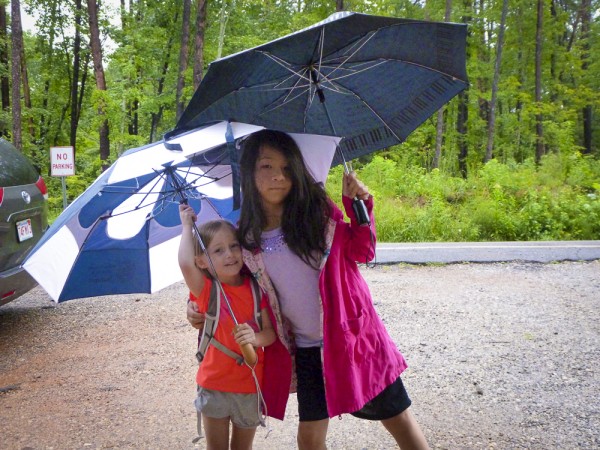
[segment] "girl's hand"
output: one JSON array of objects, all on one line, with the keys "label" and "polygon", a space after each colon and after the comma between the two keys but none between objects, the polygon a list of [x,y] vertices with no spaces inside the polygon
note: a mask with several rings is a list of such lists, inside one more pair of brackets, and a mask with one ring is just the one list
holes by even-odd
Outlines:
[{"label": "girl's hand", "polygon": [[343,185],[342,194],[347,197],[352,198],[358,197],[359,199],[366,200],[369,198],[370,194],[367,187],[358,179],[354,171],[349,173],[344,173],[343,178]]},{"label": "girl's hand", "polygon": [[254,331],[252,327],[246,323],[244,323],[237,326],[234,330],[234,337],[236,341],[239,345],[251,344],[251,345],[255,346],[256,342],[256,336]]},{"label": "girl's hand", "polygon": [[202,329],[204,325],[205,319],[205,314],[198,312],[198,306],[194,301],[189,301],[187,307],[186,313],[187,319],[191,326],[197,329]]},{"label": "girl's hand", "polygon": [[179,212],[182,225],[191,225],[196,222],[197,216],[192,207],[187,204],[179,204]]}]

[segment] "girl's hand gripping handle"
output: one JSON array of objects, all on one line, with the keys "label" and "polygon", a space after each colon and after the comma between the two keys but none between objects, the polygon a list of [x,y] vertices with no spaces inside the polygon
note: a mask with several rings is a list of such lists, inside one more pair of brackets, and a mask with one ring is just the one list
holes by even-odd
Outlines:
[{"label": "girl's hand gripping handle", "polygon": [[370,195],[368,189],[361,181],[357,179],[355,172],[352,171],[348,173],[344,173],[343,182],[343,195],[353,199],[352,207],[357,221],[360,225],[370,225],[370,218],[366,207],[364,203],[364,200],[368,199]]}]

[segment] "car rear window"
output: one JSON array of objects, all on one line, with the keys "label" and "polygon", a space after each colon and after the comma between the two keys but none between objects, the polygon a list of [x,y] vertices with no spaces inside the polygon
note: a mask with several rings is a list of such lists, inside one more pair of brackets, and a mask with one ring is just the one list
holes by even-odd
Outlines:
[{"label": "car rear window", "polygon": [[11,144],[0,138],[0,187],[19,186],[34,183],[38,180],[39,175],[26,157],[14,148]]}]

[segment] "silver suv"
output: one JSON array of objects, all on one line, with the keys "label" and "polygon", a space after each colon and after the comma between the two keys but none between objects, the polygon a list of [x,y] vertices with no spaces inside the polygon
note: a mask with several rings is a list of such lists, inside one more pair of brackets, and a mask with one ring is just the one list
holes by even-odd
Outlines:
[{"label": "silver suv", "polygon": [[0,306],[12,301],[30,290],[38,284],[21,266],[22,262],[41,237],[48,227],[47,208],[47,188],[43,179],[25,156],[6,140],[0,138]]}]

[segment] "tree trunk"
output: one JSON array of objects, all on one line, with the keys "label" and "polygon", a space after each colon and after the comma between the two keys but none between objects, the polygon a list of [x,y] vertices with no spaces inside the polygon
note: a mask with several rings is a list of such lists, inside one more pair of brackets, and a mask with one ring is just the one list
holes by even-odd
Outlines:
[{"label": "tree trunk", "polygon": [[73,148],[73,153],[74,159],[76,154],[76,140],[78,124],[79,112],[78,107],[79,103],[78,99],[79,85],[81,38],[81,25],[82,5],[81,0],[75,0],[75,35],[73,45],[73,72],[71,88],[71,111],[70,134],[70,144]]},{"label": "tree trunk", "polygon": [[[536,36],[535,59],[535,95],[536,107],[540,110],[541,106],[542,76],[542,70],[541,66],[542,52],[543,24],[544,2],[543,0],[537,0],[537,15]],[[545,152],[543,137],[543,115],[539,112],[535,116],[536,126],[536,152],[535,159],[538,164]]]},{"label": "tree trunk", "polygon": [[[467,138],[468,126],[468,115],[469,93],[468,88],[458,95],[458,111],[456,127],[459,145],[458,164],[459,170],[462,177],[466,178],[468,174],[467,157],[468,159],[468,142]],[[470,24],[472,19],[471,14],[472,7],[471,0],[463,0],[463,7],[465,11],[461,21],[466,24]],[[469,39],[471,32],[467,31]]]},{"label": "tree trunk", "polygon": [[[23,95],[24,105],[27,111],[32,111],[31,95],[25,54],[24,50],[24,46],[22,43],[21,48],[21,73],[23,88]],[[29,113],[27,120],[28,125],[29,129],[29,133],[32,139],[35,139],[35,131],[33,122],[33,118]]]},{"label": "tree trunk", "polygon": [[[51,123],[54,116],[48,109],[49,104],[49,100],[52,82],[52,74],[47,74],[44,81],[44,86],[42,104],[42,110],[39,121],[39,131],[38,148],[45,152],[49,146],[50,140],[49,136]],[[47,49],[53,49],[56,35],[55,28],[51,26],[44,48]],[[52,24],[56,21],[58,6],[56,2],[53,2],[49,12],[49,18]],[[46,67],[53,67],[53,51],[46,51],[47,57]],[[48,167],[48,173],[50,170],[49,165]]]},{"label": "tree trunk", "polygon": [[81,83],[79,91],[78,103],[77,110],[78,114],[77,119],[77,123],[79,123],[85,91],[90,57],[90,53],[86,51],[83,66],[83,74],[81,79]]},{"label": "tree trunk", "polygon": [[11,54],[12,60],[12,68],[11,72],[12,78],[12,144],[20,151],[22,151],[21,113],[21,71],[22,39],[22,34],[20,10],[20,0],[11,0],[11,29],[12,33],[11,38],[12,50]]},{"label": "tree trunk", "polygon": [[[170,56],[173,45],[174,38],[173,34],[170,34],[165,54],[161,76],[158,83],[157,96],[159,97],[163,94],[164,85],[169,66]],[[151,114],[151,127],[150,132],[149,143],[154,142],[157,129],[160,121],[162,117],[164,106],[161,104],[157,113],[153,112]],[[176,11],[175,16],[173,23],[178,23],[178,11]]]},{"label": "tree trunk", "polygon": [[[106,85],[103,67],[98,18],[98,6],[96,0],[87,0],[90,31],[90,40],[94,69],[96,80],[96,86],[99,91],[106,91]],[[100,159],[102,163],[103,170],[109,167],[107,163],[110,153],[110,149],[108,119],[106,117],[106,109],[105,100],[101,99],[98,108],[98,114],[101,120],[99,132],[100,150]]]},{"label": "tree trunk", "polygon": [[217,59],[221,58],[224,41],[226,26],[228,20],[227,9],[226,10],[227,4],[227,0],[223,0],[221,8],[219,15],[219,29],[218,42],[217,55]]},{"label": "tree trunk", "polygon": [[185,86],[185,73],[187,69],[188,61],[189,34],[190,22],[190,18],[191,0],[183,0],[182,31],[180,52],[179,59],[179,67],[176,94],[176,106],[177,104],[176,118],[177,122],[182,115],[184,109],[183,94],[183,90]]},{"label": "tree trunk", "polygon": [[[129,121],[128,122],[128,133],[131,135],[138,135],[139,117],[138,111],[139,109],[139,101],[137,98],[128,102],[128,106],[127,113]],[[137,69],[138,75],[140,74],[139,68]]]},{"label": "tree trunk", "polygon": [[343,0],[336,0],[336,12],[344,11],[344,4]]},{"label": "tree trunk", "polygon": [[194,59],[193,82],[194,91],[197,89],[201,82],[203,76],[204,56],[204,44],[206,24],[207,7],[206,0],[197,0],[196,30],[195,39],[195,47],[194,51],[195,55]]},{"label": "tree trunk", "polygon": [[121,27],[123,31],[127,31],[127,25],[128,23],[126,15],[127,15],[127,12],[125,4],[125,0],[120,0],[120,9]]},{"label": "tree trunk", "polygon": [[497,100],[497,94],[499,81],[503,44],[507,11],[508,7],[508,0],[503,0],[501,20],[496,47],[496,56],[494,74],[492,86],[492,95],[490,105],[490,116],[488,124],[488,135],[486,152],[484,162],[490,161],[493,156],[493,149],[495,129],[495,115]]},{"label": "tree trunk", "polygon": [[458,164],[460,173],[463,178],[467,178],[468,172],[467,166],[468,148],[467,132],[468,130],[467,123],[468,125],[468,106],[469,100],[468,89],[458,94],[458,111],[457,124],[456,126],[458,135],[459,147]]},{"label": "tree trunk", "polygon": [[[489,34],[486,28],[490,21],[486,19],[486,4],[490,9],[492,5],[487,5],[483,0],[479,0],[478,5],[479,10],[475,13],[474,25],[475,33],[479,34],[473,39],[479,41],[477,52],[478,64],[482,67],[487,67],[490,59],[490,53]],[[486,97],[480,94],[477,99],[479,107],[479,116],[483,122],[489,123],[489,102]],[[486,77],[487,69],[486,72],[478,76],[476,80],[479,93],[487,92],[489,88],[488,78]]]},{"label": "tree trunk", "polygon": [[[0,4],[0,42],[2,43],[0,46],[0,67],[8,69],[8,56],[7,29],[6,4]],[[9,111],[10,107],[10,89],[9,78],[7,75],[8,70],[3,70],[0,79],[0,92],[2,108],[3,111]],[[0,136],[7,136],[9,133],[7,122],[0,125]]]},{"label": "tree trunk", "polygon": [[[582,24],[581,31],[581,38],[583,42],[581,60],[582,58],[582,63],[583,77],[586,78],[589,64],[590,42],[589,44],[590,37],[591,9],[591,0],[582,0],[581,5]],[[591,104],[587,104],[583,108],[582,112],[583,116],[583,154],[592,154],[592,121],[593,117]]]},{"label": "tree trunk", "polygon": [[10,84],[8,74],[8,65],[9,61],[8,54],[7,26],[6,5],[4,4],[0,4],[0,42],[2,43],[0,47],[0,65],[7,70],[3,70],[0,79],[0,91],[2,106],[3,110],[8,111],[10,107]]},{"label": "tree trunk", "polygon": [[[444,108],[439,108],[437,115],[436,137],[435,152],[434,157],[432,163],[432,169],[438,168],[440,163],[443,138],[444,126]],[[446,0],[446,5],[444,19],[447,22],[449,22],[451,18],[452,4],[452,0]]]}]

